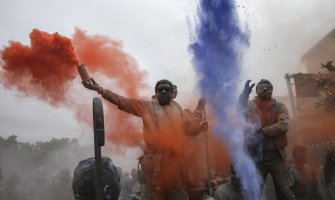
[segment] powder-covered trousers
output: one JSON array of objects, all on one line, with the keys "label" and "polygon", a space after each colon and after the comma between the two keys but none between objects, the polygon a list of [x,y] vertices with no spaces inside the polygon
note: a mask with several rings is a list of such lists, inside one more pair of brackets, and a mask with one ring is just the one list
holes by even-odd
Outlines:
[{"label": "powder-covered trousers", "polygon": [[282,159],[279,154],[271,156],[271,159],[267,158],[266,161],[264,161],[258,166],[259,172],[263,179],[265,181],[268,174],[271,174],[273,181],[276,194],[277,200],[294,200],[295,198],[293,193],[291,189],[292,183],[290,179],[289,174],[288,166],[286,160]]},{"label": "powder-covered trousers", "polygon": [[140,162],[148,193],[145,199],[154,200],[188,200],[188,196],[186,192],[183,187],[181,173],[181,163],[180,158],[174,155],[168,154],[145,153],[142,157]]}]

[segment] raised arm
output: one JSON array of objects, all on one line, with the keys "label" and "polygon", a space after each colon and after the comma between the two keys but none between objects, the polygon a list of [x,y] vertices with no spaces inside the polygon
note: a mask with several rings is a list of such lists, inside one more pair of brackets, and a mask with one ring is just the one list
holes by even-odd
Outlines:
[{"label": "raised arm", "polygon": [[251,80],[247,80],[246,82],[243,90],[239,97],[238,102],[238,109],[239,107],[240,111],[244,111],[243,112],[247,109],[248,104],[249,96],[252,91],[252,90],[255,85],[254,82],[251,86],[250,84]]},{"label": "raised arm", "polygon": [[207,121],[203,122],[203,110],[206,104],[206,103],[205,99],[201,99],[203,98],[199,99],[196,109],[192,112],[188,109],[184,111],[186,111],[187,121],[185,124],[185,127],[187,135],[191,136],[195,136],[204,131],[207,131],[208,129],[208,123]]},{"label": "raised arm", "polygon": [[98,84],[93,78],[88,79],[90,80],[82,81],[82,83],[86,89],[95,91],[102,95],[103,98],[114,104],[118,106],[118,110],[119,109],[123,111],[137,116],[141,116],[145,107],[148,103],[148,101],[127,98],[117,94],[107,89],[105,89]]}]

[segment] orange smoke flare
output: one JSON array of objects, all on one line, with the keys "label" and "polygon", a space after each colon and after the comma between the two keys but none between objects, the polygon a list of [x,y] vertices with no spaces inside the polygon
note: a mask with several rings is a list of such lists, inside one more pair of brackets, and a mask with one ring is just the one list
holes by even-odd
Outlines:
[{"label": "orange smoke flare", "polygon": [[[1,51],[2,70],[0,74],[2,84],[8,88],[16,88],[20,93],[30,97],[35,96],[44,101],[57,106],[62,105],[74,110],[77,114],[78,120],[83,121],[86,123],[91,122],[90,101],[84,104],[76,98],[71,96],[71,93],[67,93],[69,87],[71,83],[78,75],[76,67],[80,62],[86,64],[90,72],[98,81],[102,75],[114,81],[117,86],[113,86],[103,85],[103,86],[112,90],[122,90],[126,96],[139,97],[139,92],[148,86],[144,80],[146,72],[140,70],[135,60],[123,51],[121,42],[102,36],[89,36],[84,31],[77,29],[74,35],[73,42],[68,38],[57,33],[51,34],[35,29],[30,33],[30,46],[24,45],[19,42],[11,41],[8,46]],[[106,121],[107,139],[115,144],[133,146],[139,143],[143,138],[138,124],[134,123],[130,115],[118,111],[114,105],[107,103]]]},{"label": "orange smoke flare", "polygon": [[26,46],[18,42],[11,41],[9,46],[4,49],[1,53],[1,57],[4,63],[2,67],[3,71],[1,74],[1,81],[6,87],[10,88],[15,87],[22,93],[28,96],[36,96],[54,105],[56,105],[65,99],[65,94],[68,84],[76,77],[76,70],[75,66],[78,65],[78,61],[75,55],[71,40],[57,33],[51,34],[34,29],[30,34],[31,46]]},{"label": "orange smoke flare", "polygon": [[[147,74],[145,71],[141,71],[138,66],[136,61],[122,50],[122,43],[105,36],[97,35],[90,36],[86,34],[86,32],[78,29],[77,28],[73,38],[73,42],[76,48],[76,53],[78,57],[81,62],[87,64],[87,69],[93,72],[97,72],[103,74],[109,78],[115,80],[117,84],[128,97],[132,97],[136,98],[139,97],[139,91],[140,91],[148,87],[144,80]],[[113,90],[117,88],[109,88]]]}]

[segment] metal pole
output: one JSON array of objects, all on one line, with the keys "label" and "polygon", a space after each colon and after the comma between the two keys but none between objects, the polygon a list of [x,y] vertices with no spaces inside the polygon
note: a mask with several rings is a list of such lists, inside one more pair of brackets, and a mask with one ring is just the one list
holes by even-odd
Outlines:
[{"label": "metal pole", "polygon": [[101,146],[104,146],[104,119],[102,102],[100,98],[94,96],[93,101],[93,113],[94,133],[94,140],[95,160],[95,199],[98,200],[103,200],[102,181],[102,176],[101,155]]},{"label": "metal pole", "polygon": [[293,127],[291,127],[295,129],[294,133],[297,135],[297,143],[300,144],[301,144],[301,136],[299,126],[298,112],[297,111],[298,109],[296,101],[294,97],[293,92],[291,81],[291,77],[288,72],[286,75],[285,73],[285,77],[287,85],[287,86],[290,102],[292,108],[293,116]]},{"label": "metal pole", "polygon": [[[210,196],[214,195],[212,194],[213,192],[211,186],[211,175],[210,173],[209,158],[208,141],[207,131],[206,129],[205,133],[206,153],[207,170],[208,174],[208,191]],[[206,122],[206,111],[204,106],[203,109],[203,121]]]},{"label": "metal pole", "polygon": [[294,117],[295,119],[297,116],[297,107],[296,102],[294,98],[292,86],[290,78],[291,78],[289,74],[287,74],[289,73],[285,74],[285,77],[287,85],[288,92],[290,100],[290,102],[292,109]]}]

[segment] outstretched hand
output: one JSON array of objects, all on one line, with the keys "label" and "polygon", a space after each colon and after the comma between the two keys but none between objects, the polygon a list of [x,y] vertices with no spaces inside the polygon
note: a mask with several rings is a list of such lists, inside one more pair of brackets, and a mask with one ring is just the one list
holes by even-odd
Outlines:
[{"label": "outstretched hand", "polygon": [[251,80],[247,80],[244,87],[243,92],[249,95],[252,91],[252,90],[255,85],[255,83],[254,83],[250,85]]},{"label": "outstretched hand", "polygon": [[84,86],[86,88],[90,90],[98,91],[101,87],[100,86],[97,82],[96,83],[92,77],[91,79],[90,79],[86,81],[82,81],[82,83]]}]

